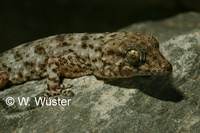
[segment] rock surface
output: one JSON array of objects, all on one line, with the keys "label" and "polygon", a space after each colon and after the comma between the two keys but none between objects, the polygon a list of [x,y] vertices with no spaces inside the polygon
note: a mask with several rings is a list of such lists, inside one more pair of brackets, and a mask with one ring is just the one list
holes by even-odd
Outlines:
[{"label": "rock surface", "polygon": [[[73,84],[72,90],[75,92],[75,97],[70,97],[60,96],[61,99],[71,99],[70,105],[62,106],[36,106],[34,97],[38,98],[41,94],[45,92],[46,86],[46,79],[39,81],[31,81],[21,85],[13,86],[0,92],[0,132],[86,132],[170,132],[196,132],[200,131],[200,44],[200,30],[198,30],[199,23],[194,24],[197,26],[196,31],[192,31],[194,28],[187,29],[188,27],[182,26],[180,30],[172,27],[171,29],[165,30],[165,26],[171,23],[175,23],[180,19],[179,23],[184,24],[183,18],[190,16],[191,19],[196,20],[200,18],[198,13],[188,13],[158,22],[150,22],[134,24],[125,30],[132,30],[137,27],[139,32],[154,33],[162,43],[160,45],[160,49],[163,54],[171,63],[173,67],[173,73],[165,76],[156,76],[134,77],[126,79],[99,79],[92,75],[73,79],[63,79],[63,83],[69,83]],[[30,106],[20,106],[18,103],[18,96],[21,100],[22,97],[29,98],[29,102]],[[13,106],[8,106],[5,101],[7,97],[13,97],[16,102]]]}]

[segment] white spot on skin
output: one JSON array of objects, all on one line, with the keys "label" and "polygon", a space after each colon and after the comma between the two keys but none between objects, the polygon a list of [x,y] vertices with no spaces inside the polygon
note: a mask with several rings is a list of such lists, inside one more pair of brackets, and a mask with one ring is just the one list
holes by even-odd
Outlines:
[{"label": "white spot on skin", "polygon": [[120,52],[123,52],[123,49],[120,47],[118,48]]},{"label": "white spot on skin", "polygon": [[87,55],[86,51],[84,50],[82,50],[81,55],[83,57]]},{"label": "white spot on skin", "polygon": [[110,70],[110,66],[105,66],[104,68],[105,74],[106,76],[110,76],[110,72],[111,74]]},{"label": "white spot on skin", "polygon": [[38,67],[36,67],[36,71],[40,71],[40,68]]},{"label": "white spot on skin", "polygon": [[102,57],[102,61],[106,61],[106,58],[104,57]]},{"label": "white spot on skin", "polygon": [[59,54],[63,52],[63,48],[57,48],[57,49],[53,51],[53,55],[56,56],[57,55],[61,55]]},{"label": "white spot on skin", "polygon": [[23,75],[25,75],[26,76],[29,72],[30,71],[24,70],[23,71]]},{"label": "white spot on skin", "polygon": [[74,39],[80,40],[78,39],[82,38],[85,34],[85,33],[82,33],[78,34],[73,34]]},{"label": "white spot on skin", "polygon": [[10,54],[12,55],[8,55],[10,56],[8,57],[10,62],[15,62],[14,55]]},{"label": "white spot on skin", "polygon": [[124,59],[120,59],[114,64],[117,66],[121,64],[123,61],[124,63]]},{"label": "white spot on skin", "polygon": [[96,52],[95,56],[96,58],[100,58],[101,54],[99,51],[97,52]]},{"label": "white spot on skin", "polygon": [[104,49],[106,49],[110,47],[111,46],[107,44],[107,45],[104,46]]},{"label": "white spot on skin", "polygon": [[101,68],[103,65],[104,64],[100,61],[98,61],[94,64],[99,68]]},{"label": "white spot on skin", "polygon": [[13,79],[13,73],[10,73],[9,78],[9,80]]},{"label": "white spot on skin", "polygon": [[102,36],[102,33],[96,33],[96,38],[100,38],[98,37]]},{"label": "white spot on skin", "polygon": [[76,42],[77,45],[80,46],[82,45],[81,41]]},{"label": "white spot on skin", "polygon": [[56,47],[58,44],[58,42],[54,41],[50,43],[49,46],[54,47]]},{"label": "white spot on skin", "polygon": [[47,72],[45,72],[41,74],[42,77],[46,77],[48,75]]},{"label": "white spot on skin", "polygon": [[70,56],[72,57],[75,56],[73,53],[69,53],[65,55],[62,56],[66,59]]},{"label": "white spot on skin", "polygon": [[123,70],[128,69],[132,69],[128,66],[125,66],[121,69],[125,69]]},{"label": "white spot on skin", "polygon": [[44,63],[45,57],[46,56],[39,56],[36,60],[36,64],[39,64],[37,65]]},{"label": "white spot on skin", "polygon": [[33,79],[37,79],[38,77],[36,75],[32,75],[32,77]]},{"label": "white spot on skin", "polygon": [[15,73],[14,78],[18,79],[20,77],[16,74]]},{"label": "white spot on skin", "polygon": [[98,41],[94,42],[93,41],[94,47],[99,47],[100,45]]}]

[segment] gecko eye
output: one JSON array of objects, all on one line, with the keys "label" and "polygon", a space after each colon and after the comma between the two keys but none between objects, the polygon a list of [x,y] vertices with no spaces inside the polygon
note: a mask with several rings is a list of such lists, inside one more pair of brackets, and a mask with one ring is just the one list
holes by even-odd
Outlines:
[{"label": "gecko eye", "polygon": [[126,54],[126,60],[132,65],[139,65],[145,61],[145,55],[140,49],[136,50],[137,49],[131,49],[133,50],[128,50]]}]

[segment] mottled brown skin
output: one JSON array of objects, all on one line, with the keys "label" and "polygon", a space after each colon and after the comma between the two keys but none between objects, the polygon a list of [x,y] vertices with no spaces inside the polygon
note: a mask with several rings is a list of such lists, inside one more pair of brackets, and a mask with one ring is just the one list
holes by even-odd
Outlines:
[{"label": "mottled brown skin", "polygon": [[[37,40],[32,42],[26,43],[4,53],[0,54],[0,88],[4,87],[7,81],[10,84],[20,84],[29,80],[39,79],[47,77],[47,90],[44,96],[63,94],[67,95],[72,93],[71,91],[67,92],[63,91],[62,89],[70,85],[64,85],[60,84],[60,76],[72,78],[78,77],[90,74],[93,74],[99,77],[106,78],[126,78],[134,76],[147,75],[160,75],[169,74],[172,70],[172,66],[162,55],[159,50],[159,45],[155,37],[151,35],[133,32],[114,32],[112,33],[95,33],[91,34],[85,33],[65,34],[57,35]],[[132,50],[140,51],[143,58],[140,63],[132,63],[127,56],[128,51]]]}]

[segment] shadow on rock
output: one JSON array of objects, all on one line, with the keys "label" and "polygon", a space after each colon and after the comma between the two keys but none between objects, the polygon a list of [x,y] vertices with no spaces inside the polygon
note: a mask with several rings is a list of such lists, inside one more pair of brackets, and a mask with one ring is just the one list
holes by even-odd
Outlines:
[{"label": "shadow on rock", "polygon": [[178,102],[182,100],[184,98],[183,93],[178,90],[175,88],[173,86],[171,80],[172,82],[172,78],[170,75],[166,75],[164,76],[144,76],[128,78],[110,79],[103,79],[105,83],[112,85],[126,88],[131,89],[131,88],[138,89],[144,93],[150,96],[166,101]]}]

